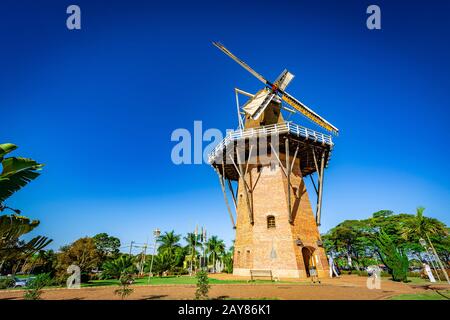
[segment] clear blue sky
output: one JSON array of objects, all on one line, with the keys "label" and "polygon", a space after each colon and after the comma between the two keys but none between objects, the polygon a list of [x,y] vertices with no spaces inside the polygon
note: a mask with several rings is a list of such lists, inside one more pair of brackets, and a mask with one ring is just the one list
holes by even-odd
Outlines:
[{"label": "clear blue sky", "polygon": [[[32,234],[44,234],[54,239],[53,249],[82,237],[104,232],[120,237],[124,244],[134,241],[145,242],[155,227],[185,233],[202,224],[229,243],[233,234],[215,172],[206,165],[176,166],[171,163],[171,132],[178,127],[192,130],[194,120],[203,120],[203,128],[233,128],[237,125],[233,87],[253,92],[261,88],[259,82],[210,44],[212,40],[219,40],[270,80],[286,67],[297,75],[288,90],[341,129],[326,176],[322,233],[345,219],[364,218],[381,209],[412,213],[419,204],[427,207],[426,214],[440,219],[449,224],[450,196],[449,150],[450,52],[448,17],[450,6],[449,1],[288,1],[260,1],[253,3],[241,1],[179,1],[15,1],[2,1],[0,12],[0,110],[2,114],[1,141],[16,143],[20,148],[15,154],[31,157],[46,164],[41,177],[11,198],[8,204],[22,209],[25,215],[41,220],[41,226]],[[82,9],[82,31],[68,31],[65,25],[66,7],[75,2]],[[369,31],[366,27],[366,7],[378,3],[382,14],[382,31]],[[295,121],[306,126],[310,123],[298,116]]]}]

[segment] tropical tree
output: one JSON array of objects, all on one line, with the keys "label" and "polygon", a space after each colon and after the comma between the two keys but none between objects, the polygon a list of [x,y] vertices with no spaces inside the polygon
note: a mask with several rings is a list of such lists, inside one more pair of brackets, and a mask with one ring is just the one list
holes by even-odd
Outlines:
[{"label": "tropical tree", "polygon": [[40,175],[39,171],[41,170],[44,165],[38,163],[34,160],[28,158],[18,157],[11,157],[5,158],[5,155],[17,149],[16,145],[9,143],[0,144],[0,161],[3,169],[0,175],[0,200],[1,208],[5,208],[2,203],[14,193],[19,190]]},{"label": "tropical tree", "polygon": [[190,267],[195,268],[196,263],[195,259],[197,250],[195,249],[200,248],[201,248],[201,244],[199,241],[198,237],[199,236],[194,233],[187,233],[187,235],[183,239],[187,242],[187,246],[185,247],[185,251],[188,256],[190,256]]},{"label": "tropical tree", "polygon": [[67,269],[71,264],[78,266],[80,269],[82,277],[82,281],[87,279],[88,274],[94,269],[96,269],[101,261],[101,258],[97,250],[94,240],[88,237],[84,237],[77,240],[70,245],[61,248],[60,252],[57,256],[57,275],[60,282],[64,281],[68,276]]},{"label": "tropical tree", "polygon": [[151,272],[154,274],[158,274],[160,275],[165,272],[171,271],[182,262],[182,255],[178,254],[178,252],[182,252],[182,248],[178,248],[175,254],[171,254],[167,252],[159,253],[153,257],[153,265],[152,262],[152,256],[147,256],[145,265],[144,270],[146,273],[150,272],[150,266],[152,267]]},{"label": "tropical tree", "polygon": [[380,231],[375,239],[375,244],[377,247],[377,253],[379,254],[380,258],[384,264],[388,269],[394,281],[400,281],[407,282],[407,274],[409,265],[409,261],[407,256],[402,250],[397,248],[394,243],[386,233],[382,229]]},{"label": "tropical tree", "polygon": [[99,233],[93,237],[93,239],[97,249],[98,250],[102,260],[103,261],[107,258],[117,258],[119,255],[119,249],[121,244],[120,240],[116,237],[112,236],[110,236],[106,233]]},{"label": "tropical tree", "polygon": [[212,260],[213,264],[213,271],[215,274],[216,270],[216,260],[221,257],[225,252],[225,245],[223,241],[224,240],[219,240],[217,236],[213,236],[207,241],[206,245],[206,249],[208,253],[210,260]]},{"label": "tropical tree", "polygon": [[29,233],[39,225],[39,221],[30,219],[26,217],[17,215],[2,215],[0,218],[0,271],[6,266],[8,266],[9,271],[14,274],[22,263],[33,254],[47,246],[52,240],[42,236],[37,236],[28,241],[21,241],[19,238],[24,235]]},{"label": "tropical tree", "polygon": [[411,241],[415,241],[419,238],[423,238],[428,240],[431,245],[431,242],[429,236],[434,235],[447,236],[447,231],[444,224],[440,222],[436,219],[429,218],[424,216],[425,207],[418,207],[415,216],[411,217],[406,225],[404,225],[402,232],[402,236],[406,239]]},{"label": "tropical tree", "polygon": [[22,272],[29,273],[37,274],[41,274],[45,273],[50,275],[52,277],[55,275],[57,262],[57,254],[52,250],[41,250],[29,258],[24,264],[22,268]]},{"label": "tropical tree", "polygon": [[228,273],[233,273],[233,262],[234,250],[234,246],[231,246],[230,248],[222,257],[224,264],[225,272]]},{"label": "tropical tree", "polygon": [[39,176],[39,171],[44,166],[31,159],[20,157],[4,157],[9,153],[17,149],[16,145],[9,143],[0,144],[0,162],[2,166],[2,170],[0,174],[0,212],[7,210],[12,210],[13,215],[0,215],[0,273],[5,266],[9,266],[10,271],[15,273],[18,267],[32,255],[46,246],[52,241],[46,237],[41,236],[37,236],[27,242],[20,240],[20,237],[30,232],[39,225],[39,221],[30,219],[20,215],[20,210],[11,208],[4,203],[10,196],[33,180]]},{"label": "tropical tree", "polygon": [[417,242],[418,238],[426,239],[426,240],[434,253],[443,272],[449,284],[450,282],[448,275],[440,259],[432,242],[431,243],[430,235],[439,235],[445,237],[449,234],[444,224],[440,223],[435,219],[425,217],[423,213],[425,209],[424,207],[418,207],[415,215],[403,229],[403,236],[407,239],[412,241]]},{"label": "tropical tree", "polygon": [[114,260],[107,261],[103,264],[101,276],[102,279],[118,279],[124,274],[134,274],[137,270],[133,257],[129,255],[123,255],[118,258]]},{"label": "tropical tree", "polygon": [[[389,210],[381,210],[373,214],[370,218],[361,220],[346,220],[342,222],[322,236],[322,238],[326,251],[332,253],[337,263],[342,266],[348,265],[351,269],[358,265],[367,266],[379,260],[379,256],[376,250],[375,240],[380,230],[385,232],[396,247],[404,252],[412,259],[422,260],[421,254],[424,250],[418,241],[422,237],[428,239],[425,235],[421,236],[422,230],[427,228],[429,238],[440,257],[447,262],[450,255],[450,251],[448,231],[444,223],[436,219],[424,217],[421,213],[414,215],[402,213],[396,214]],[[356,262],[351,264],[352,261]]]},{"label": "tropical tree", "polygon": [[159,243],[158,252],[159,253],[163,253],[174,256],[178,248],[182,248],[179,242],[181,238],[181,235],[179,235],[175,234],[174,230],[173,230],[169,232],[165,232],[164,234],[160,235],[157,241]]}]

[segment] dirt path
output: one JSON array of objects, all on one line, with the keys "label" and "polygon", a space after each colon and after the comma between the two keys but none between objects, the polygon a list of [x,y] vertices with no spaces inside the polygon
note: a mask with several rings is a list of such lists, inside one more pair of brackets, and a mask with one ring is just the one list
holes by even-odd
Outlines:
[{"label": "dirt path", "polygon": [[[371,290],[366,287],[366,277],[345,276],[339,279],[323,279],[321,284],[312,284],[308,281],[292,280],[292,283],[256,284],[219,284],[211,286],[210,297],[215,299],[232,298],[246,299],[270,298],[301,300],[325,300],[329,299],[348,300],[374,300],[385,299],[393,295],[426,292],[426,286],[397,283],[384,279],[379,290]],[[139,300],[164,299],[193,299],[196,285],[168,285],[144,286],[134,286],[134,293],[128,298]],[[72,300],[116,300],[120,298],[112,293],[118,287],[102,287],[75,289],[45,289],[41,298],[55,300],[65,299]],[[0,299],[22,299],[23,291],[0,291]],[[215,278],[226,279],[231,279],[229,275],[216,275]]]}]

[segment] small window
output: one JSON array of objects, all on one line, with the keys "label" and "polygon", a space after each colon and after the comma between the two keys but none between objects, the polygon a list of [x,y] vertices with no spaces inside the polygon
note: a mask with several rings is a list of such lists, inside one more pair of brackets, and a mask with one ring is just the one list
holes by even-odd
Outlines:
[{"label": "small window", "polygon": [[262,170],[262,165],[258,165],[257,168],[257,173],[260,173]]},{"label": "small window", "polygon": [[275,228],[276,226],[275,221],[275,217],[271,215],[267,217],[267,228],[269,229],[271,228]]}]

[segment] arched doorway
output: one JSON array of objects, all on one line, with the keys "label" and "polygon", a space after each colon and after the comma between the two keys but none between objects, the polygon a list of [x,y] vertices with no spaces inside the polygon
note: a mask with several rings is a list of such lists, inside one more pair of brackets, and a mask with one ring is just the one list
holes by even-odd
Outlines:
[{"label": "arched doorway", "polygon": [[315,266],[314,260],[313,257],[313,253],[315,249],[316,248],[308,247],[303,247],[302,250],[302,254],[305,267],[305,270],[307,277],[310,277],[310,271],[309,271],[311,266]]}]

